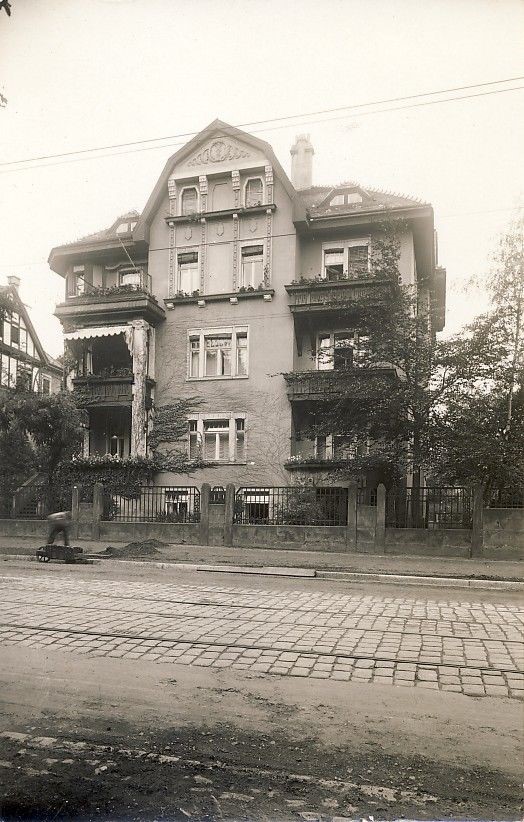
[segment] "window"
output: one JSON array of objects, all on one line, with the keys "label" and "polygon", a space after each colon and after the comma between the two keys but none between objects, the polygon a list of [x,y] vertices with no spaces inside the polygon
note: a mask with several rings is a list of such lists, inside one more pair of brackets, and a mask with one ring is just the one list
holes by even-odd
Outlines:
[{"label": "window", "polygon": [[188,363],[188,379],[217,378],[229,378],[246,377],[248,373],[248,334],[246,328],[228,329],[223,329],[189,332]]},{"label": "window", "polygon": [[127,222],[123,222],[118,225],[116,229],[116,233],[119,234],[128,233],[129,229],[129,225]]},{"label": "window", "polygon": [[251,207],[261,205],[263,201],[263,183],[261,178],[252,178],[247,180],[245,188],[245,207]]},{"label": "window", "polygon": [[356,192],[344,193],[335,195],[330,201],[329,205],[332,207],[344,205],[353,205],[360,204],[364,201],[360,193],[355,191]]},{"label": "window", "polygon": [[253,246],[244,246],[241,251],[241,269],[239,281],[239,288],[246,288],[251,287],[255,290],[264,280],[264,275],[263,268],[264,264],[263,245],[255,245]]},{"label": "window", "polygon": [[344,277],[344,248],[335,248],[324,251],[324,277],[328,280],[337,280]]},{"label": "window", "polygon": [[12,324],[11,329],[11,345],[19,348],[20,338],[20,328],[16,325]]},{"label": "window", "polygon": [[45,394],[50,394],[51,382],[49,378],[45,377],[43,377],[42,382],[42,393]]},{"label": "window", "polygon": [[125,440],[125,436],[121,435],[113,434],[108,441],[108,447],[106,453],[123,458],[124,456]]},{"label": "window", "polygon": [[344,205],[344,195],[342,194],[338,194],[333,197],[330,201],[329,205],[332,207],[337,206]]},{"label": "window", "polygon": [[134,268],[122,268],[119,272],[119,285],[123,286],[126,285],[140,286],[141,280],[141,270]]},{"label": "window", "polygon": [[204,376],[208,377],[215,376],[231,376],[231,359],[232,335],[221,335],[219,336],[209,336],[205,337],[205,353]]},{"label": "window", "polygon": [[355,330],[326,333],[319,335],[317,342],[317,370],[341,370],[364,364],[370,352],[369,335]]},{"label": "window", "polygon": [[321,460],[329,459],[342,460],[354,459],[369,453],[369,442],[359,440],[353,435],[326,435],[315,437],[315,455],[316,459]]},{"label": "window", "polygon": [[322,278],[331,281],[343,279],[356,279],[369,276],[369,240],[365,239],[350,240],[334,245],[323,245],[323,259]]},{"label": "window", "polygon": [[183,190],[181,196],[181,215],[189,216],[197,213],[198,209],[198,196],[196,187],[191,187]]},{"label": "window", "polygon": [[199,290],[200,282],[198,259],[198,252],[178,253],[178,291],[190,295]]},{"label": "window", "polygon": [[17,384],[22,390],[27,391],[31,391],[32,387],[32,367],[18,362],[17,375]]},{"label": "window", "polygon": [[246,442],[245,415],[229,414],[209,416],[199,415],[197,419],[192,419],[188,421],[189,439],[189,459],[202,459],[207,462],[246,462]]},{"label": "window", "polygon": [[71,272],[67,277],[66,285],[67,287],[67,297],[74,297],[83,294],[85,290],[85,273],[84,266],[74,266]]}]

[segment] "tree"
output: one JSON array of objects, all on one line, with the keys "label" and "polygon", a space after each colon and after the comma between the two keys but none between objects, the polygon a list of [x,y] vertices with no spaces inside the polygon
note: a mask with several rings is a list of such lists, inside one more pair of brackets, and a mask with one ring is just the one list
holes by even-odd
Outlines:
[{"label": "tree", "polygon": [[[524,309],[524,221],[521,217],[500,239],[488,285],[491,301],[490,309],[472,323],[454,340],[455,356],[462,359],[462,378],[434,414],[431,458],[435,477],[444,482],[474,482],[485,486],[488,500],[493,490],[503,494],[524,488],[524,349],[523,313]],[[466,370],[464,359],[469,363]]]},{"label": "tree", "polygon": [[22,453],[27,471],[37,471],[43,473],[48,488],[51,505],[58,487],[58,468],[62,462],[71,458],[77,451],[81,442],[83,416],[68,393],[46,395],[15,389],[1,389],[0,394],[0,433],[4,450],[3,454],[8,464],[16,465],[17,454],[23,443]]}]

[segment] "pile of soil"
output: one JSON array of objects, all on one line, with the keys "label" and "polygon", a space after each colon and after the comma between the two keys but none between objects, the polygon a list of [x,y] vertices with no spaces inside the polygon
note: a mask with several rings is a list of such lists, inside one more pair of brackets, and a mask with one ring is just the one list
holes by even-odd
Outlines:
[{"label": "pile of soil", "polygon": [[123,559],[128,559],[145,558],[157,555],[160,556],[161,552],[157,549],[168,547],[168,544],[162,541],[154,539],[151,539],[142,541],[132,542],[124,546],[108,546],[103,554],[108,558]]}]

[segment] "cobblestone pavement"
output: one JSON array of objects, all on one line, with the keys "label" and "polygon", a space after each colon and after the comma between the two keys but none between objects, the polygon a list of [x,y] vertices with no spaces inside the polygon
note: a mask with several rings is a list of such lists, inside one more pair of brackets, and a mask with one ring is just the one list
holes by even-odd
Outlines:
[{"label": "cobblestone pavement", "polygon": [[25,646],[50,646],[82,654],[222,668],[235,668],[256,673],[429,688],[478,696],[524,698],[523,612],[516,605],[480,602],[443,601],[375,594],[262,590],[221,586],[145,582],[0,576],[0,642]]}]

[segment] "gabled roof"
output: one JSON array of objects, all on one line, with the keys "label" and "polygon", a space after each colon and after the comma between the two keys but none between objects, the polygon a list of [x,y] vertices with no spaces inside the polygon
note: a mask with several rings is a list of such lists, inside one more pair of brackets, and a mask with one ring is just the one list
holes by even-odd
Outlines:
[{"label": "gabled roof", "polygon": [[26,307],[22,301],[16,288],[11,285],[0,286],[0,294],[4,295],[12,300],[14,310],[21,315],[24,320],[27,330],[31,336],[36,349],[43,364],[51,369],[62,373],[62,365],[44,351],[36,331],[34,327]]},{"label": "gabled roof", "polygon": [[202,143],[214,137],[234,137],[260,151],[266,156],[273,169],[273,173],[279,178],[297,210],[302,213],[304,209],[303,204],[284,170],[275,155],[271,146],[266,142],[220,120],[216,119],[205,128],[168,159],[162,172],[148,200],[136,227],[133,237],[135,241],[148,240],[149,228],[152,219],[167,191],[168,180],[174,166],[195,150]]}]

